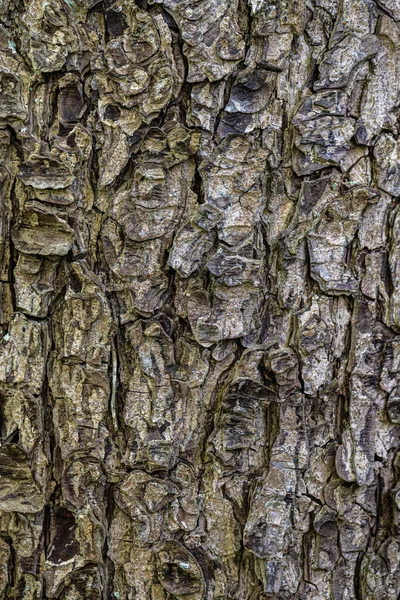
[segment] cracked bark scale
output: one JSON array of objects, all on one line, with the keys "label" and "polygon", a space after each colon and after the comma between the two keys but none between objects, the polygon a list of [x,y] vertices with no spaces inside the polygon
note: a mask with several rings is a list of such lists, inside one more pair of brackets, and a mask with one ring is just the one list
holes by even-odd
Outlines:
[{"label": "cracked bark scale", "polygon": [[397,600],[400,588],[400,211],[400,93],[400,0],[0,0],[0,435],[0,600]]}]

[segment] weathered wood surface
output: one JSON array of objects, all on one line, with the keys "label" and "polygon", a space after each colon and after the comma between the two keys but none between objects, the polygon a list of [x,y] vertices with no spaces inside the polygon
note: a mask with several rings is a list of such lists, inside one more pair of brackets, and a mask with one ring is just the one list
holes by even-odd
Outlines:
[{"label": "weathered wood surface", "polygon": [[8,600],[259,600],[397,600],[400,588],[400,466],[399,441],[400,405],[400,112],[400,1],[394,0],[0,0],[0,320],[1,445],[0,450],[0,598]]}]

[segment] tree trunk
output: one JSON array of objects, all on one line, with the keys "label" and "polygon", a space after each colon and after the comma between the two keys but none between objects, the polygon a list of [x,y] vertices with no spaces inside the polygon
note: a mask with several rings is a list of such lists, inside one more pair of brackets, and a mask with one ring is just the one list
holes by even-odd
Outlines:
[{"label": "tree trunk", "polygon": [[11,600],[397,600],[400,587],[400,211],[399,91],[400,87],[400,0],[0,0],[0,148],[1,160],[0,281],[1,303],[0,383],[1,405],[0,488],[0,599]]}]

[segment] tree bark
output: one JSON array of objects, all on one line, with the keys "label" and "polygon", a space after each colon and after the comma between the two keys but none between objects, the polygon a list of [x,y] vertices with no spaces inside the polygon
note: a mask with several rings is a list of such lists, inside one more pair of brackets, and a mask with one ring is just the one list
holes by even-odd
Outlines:
[{"label": "tree bark", "polygon": [[400,587],[400,370],[400,138],[400,2],[394,0],[0,0],[0,193],[0,402],[0,599],[12,600],[398,600]]}]

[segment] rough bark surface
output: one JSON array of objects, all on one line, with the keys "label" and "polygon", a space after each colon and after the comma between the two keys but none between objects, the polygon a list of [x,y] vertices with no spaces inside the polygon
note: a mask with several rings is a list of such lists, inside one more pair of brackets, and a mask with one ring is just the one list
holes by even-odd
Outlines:
[{"label": "rough bark surface", "polygon": [[9,600],[398,600],[400,587],[400,147],[399,128],[400,48],[400,0],[0,0],[0,408],[0,599]]}]

